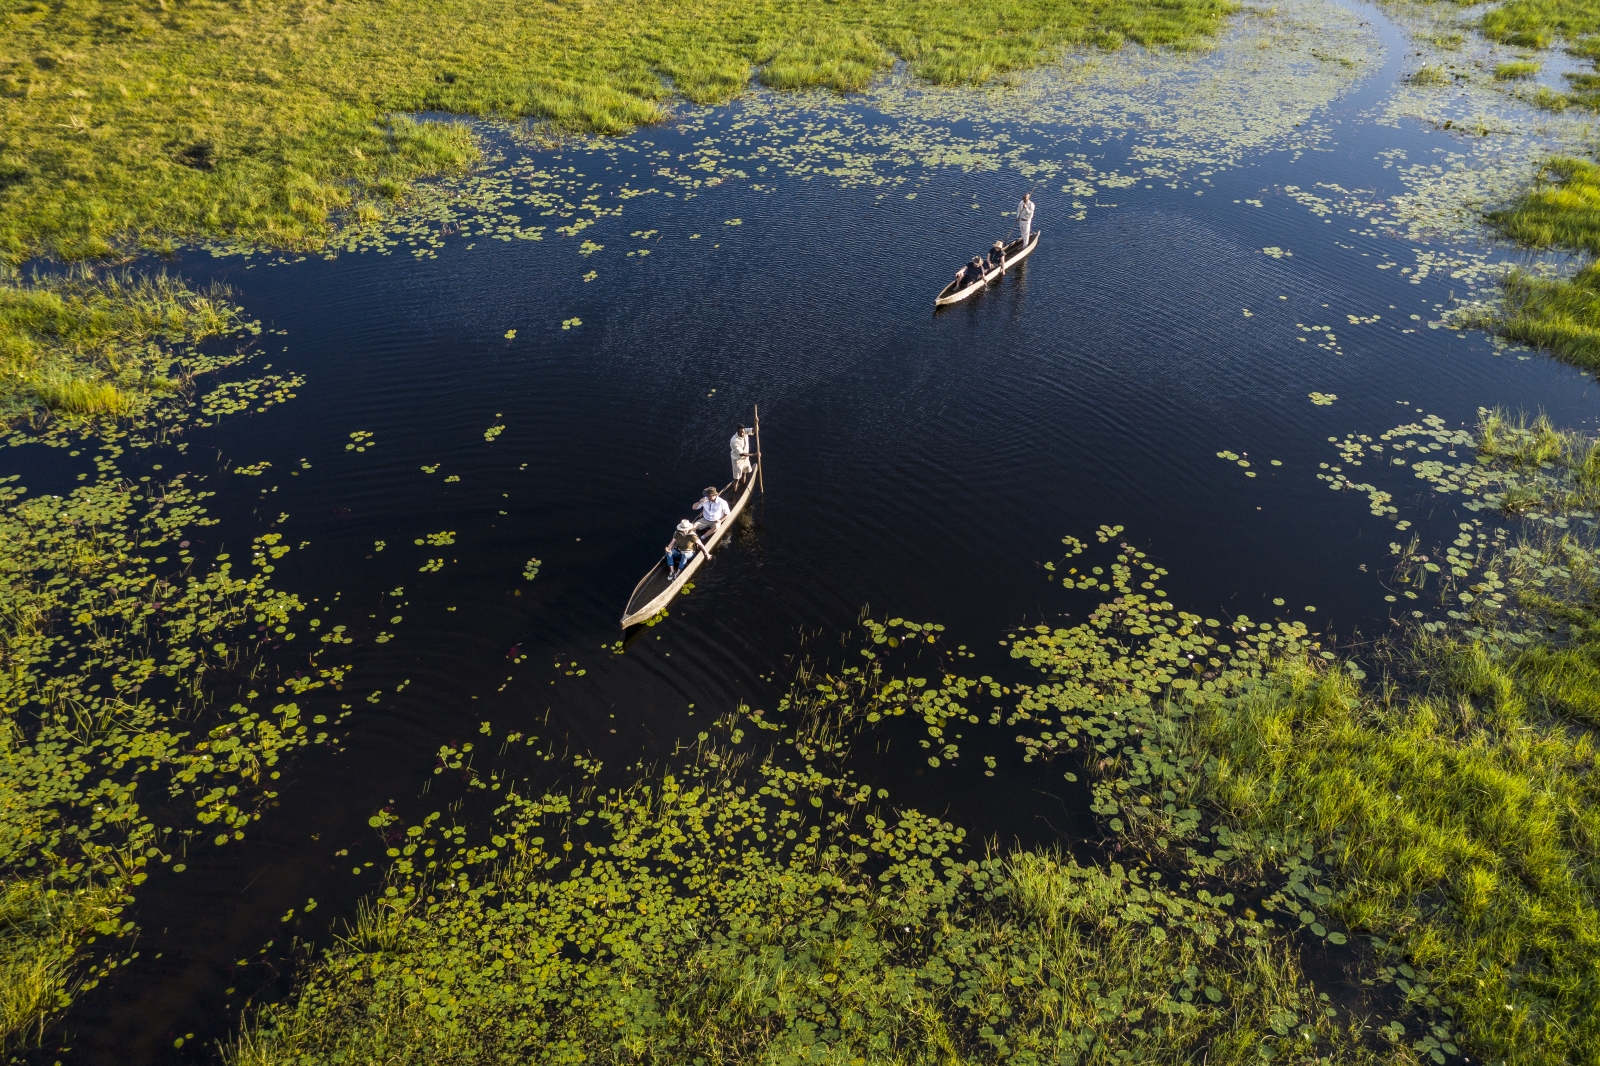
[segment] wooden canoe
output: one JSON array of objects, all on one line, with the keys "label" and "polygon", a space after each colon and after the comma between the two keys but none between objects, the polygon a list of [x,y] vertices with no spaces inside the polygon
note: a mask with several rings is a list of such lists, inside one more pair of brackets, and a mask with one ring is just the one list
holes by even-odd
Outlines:
[{"label": "wooden canoe", "polygon": [[989,269],[982,280],[969,283],[962,288],[960,280],[953,280],[936,296],[936,307],[958,303],[974,295],[1030,254],[1036,246],[1043,231],[1034,231],[1030,236],[1028,244],[1024,247],[1020,238],[1009,243],[1004,250],[1004,267]]},{"label": "wooden canoe", "polygon": [[707,552],[696,551],[677,577],[669,580],[664,554],[636,586],[629,600],[621,621],[624,629],[652,618],[664,608],[689,580],[705,560],[706,555],[717,547],[741,513],[755,489],[760,473],[760,460],[758,451],[752,458],[752,470],[735,494],[735,483],[730,482],[722,492],[722,497],[730,502],[730,513],[712,530],[701,538],[706,545]]}]

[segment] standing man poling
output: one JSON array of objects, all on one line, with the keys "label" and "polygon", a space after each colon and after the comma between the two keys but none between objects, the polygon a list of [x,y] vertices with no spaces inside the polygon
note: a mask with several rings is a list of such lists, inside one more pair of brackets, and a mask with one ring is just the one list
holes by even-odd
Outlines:
[{"label": "standing man poling", "polygon": [[1035,205],[1031,199],[1031,192],[1025,193],[1017,208],[1016,217],[1022,242],[1022,247],[1026,249],[1028,242],[1035,210]]},{"label": "standing man poling", "polygon": [[736,488],[743,478],[751,473],[752,467],[750,456],[750,439],[753,429],[736,425],[736,431],[729,441],[732,470],[732,479]]}]

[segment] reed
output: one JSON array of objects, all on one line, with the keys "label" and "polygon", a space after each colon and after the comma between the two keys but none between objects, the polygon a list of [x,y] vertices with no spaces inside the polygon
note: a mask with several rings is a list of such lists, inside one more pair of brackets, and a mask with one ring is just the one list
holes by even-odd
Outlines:
[{"label": "reed", "polygon": [[136,275],[125,271],[95,272],[81,268],[62,274],[38,274],[27,280],[0,280],[0,421],[26,415],[39,408],[69,416],[105,419],[124,418],[136,412],[152,397],[173,391],[182,372],[180,353],[204,339],[237,331],[242,324],[227,287],[214,285],[198,292],[166,273]]},{"label": "reed", "polygon": [[52,1015],[70,998],[81,976],[75,955],[91,927],[114,914],[115,895],[104,888],[79,886],[68,890],[55,889],[39,879],[0,878],[0,1054],[19,1051],[34,1041]]}]

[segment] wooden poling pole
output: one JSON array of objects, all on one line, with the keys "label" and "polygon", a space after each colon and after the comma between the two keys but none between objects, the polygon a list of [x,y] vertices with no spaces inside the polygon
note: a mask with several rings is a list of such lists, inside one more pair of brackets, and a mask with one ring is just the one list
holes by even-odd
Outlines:
[{"label": "wooden poling pole", "polygon": [[754,407],[754,424],[758,481],[760,491],[764,496],[764,466],[761,455],[760,438],[759,405]]}]

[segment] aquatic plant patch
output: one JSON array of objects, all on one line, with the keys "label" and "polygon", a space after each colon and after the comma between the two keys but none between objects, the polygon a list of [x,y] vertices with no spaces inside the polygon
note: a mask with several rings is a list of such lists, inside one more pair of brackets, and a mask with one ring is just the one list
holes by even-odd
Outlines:
[{"label": "aquatic plant patch", "polygon": [[[330,736],[323,715],[306,721],[296,702],[266,698],[253,687],[264,668],[260,649],[294,641],[306,603],[271,586],[273,563],[291,549],[277,532],[261,534],[236,559],[226,550],[208,558],[198,547],[215,524],[203,502],[209,494],[181,475],[164,482],[127,479],[101,454],[98,476],[66,496],[24,497],[12,477],[0,492],[0,749],[0,883],[9,897],[36,900],[51,922],[16,921],[5,942],[11,958],[27,958],[48,988],[32,998],[34,1015],[19,1007],[7,1014],[6,1044],[60,1006],[79,976],[72,956],[83,946],[127,932],[133,925],[118,918],[153,863],[183,870],[182,853],[192,843],[224,844],[241,839],[272,798],[284,754]],[[322,665],[323,645],[306,646],[306,666],[292,682],[296,694],[341,681],[348,666]],[[192,817],[158,825],[150,812],[175,801],[189,805]],[[101,970],[118,960],[102,953]]]},{"label": "aquatic plant patch", "polygon": [[[187,848],[240,841],[273,799],[283,757],[306,744],[327,742],[335,726],[325,714],[304,714],[295,698],[342,682],[350,666],[321,660],[348,640],[341,625],[315,639],[326,612],[274,587],[271,574],[292,548],[279,528],[242,536],[231,552],[219,543],[203,477],[168,473],[145,457],[156,448],[184,456],[184,430],[195,421],[266,410],[293,397],[299,376],[271,374],[198,386],[199,377],[243,362],[242,351],[202,354],[193,345],[210,334],[260,335],[220,289],[197,295],[168,278],[92,277],[78,273],[12,289],[12,333],[52,357],[52,346],[71,349],[59,370],[154,375],[167,384],[132,398],[121,419],[57,412],[16,422],[3,445],[60,449],[94,464],[68,495],[30,495],[15,475],[0,479],[0,899],[0,967],[7,976],[0,1000],[0,1044],[8,1053],[40,1038],[53,1015],[110,971],[137,956],[119,942],[135,928],[125,911],[154,865],[182,872]],[[299,669],[279,673],[265,652],[301,650]],[[130,451],[146,460],[150,474],[125,476],[118,463]],[[271,465],[259,462],[231,472],[260,478]]]},{"label": "aquatic plant patch", "polygon": [[[1137,1046],[1146,1061],[1184,1063],[1203,1050],[1211,1062],[1377,1062],[1308,984],[1282,941],[1220,897],[1140,868],[1084,866],[1055,854],[973,855],[959,826],[881,804],[883,795],[844,772],[764,762],[754,773],[728,773],[725,755],[707,747],[696,765],[585,801],[578,792],[523,795],[508,789],[491,839],[470,844],[467,830],[434,814],[406,830],[390,883],[345,942],[316,962],[295,999],[265,1012],[231,1049],[232,1063],[537,1061],[909,1061],[1112,1062]],[[440,753],[451,767],[467,766],[464,748]],[[477,778],[477,788],[499,789],[500,781]]]},{"label": "aquatic plant patch", "polygon": [[[1375,1021],[1342,1013],[1300,973],[1292,936],[1313,935],[1343,944],[1345,932],[1324,927],[1331,890],[1312,850],[1277,839],[1269,871],[1226,850],[1227,829],[1200,831],[1204,815],[1175,794],[1150,803],[1149,785],[1178,786],[1200,763],[1169,756],[1163,739],[1147,733],[1180,698],[1222,704],[1270,678],[1282,660],[1322,654],[1302,626],[1225,625],[1176,612],[1157,589],[1163,571],[1103,526],[1095,539],[1120,553],[1108,567],[1083,563],[1084,544],[1068,537],[1068,565],[1051,565],[1052,581],[1114,597],[1080,627],[1013,634],[1012,654],[1047,675],[1038,685],[958,673],[966,648],[942,650],[943,625],[868,620],[860,659],[826,672],[803,666],[792,691],[770,712],[743,707],[718,719],[733,751],[702,745],[697,764],[593,797],[587,788],[527,795],[499,773],[474,769],[471,744],[440,750],[440,768],[467,775],[467,790],[504,798],[489,834],[430,814],[391,847],[391,881],[344,943],[310,966],[300,992],[247,1027],[229,1057],[241,1065],[339,1060],[464,1061],[501,1057],[542,1061],[907,1061],[1115,1062],[1135,1053],[1150,1061],[1406,1062],[1457,1049],[1447,1014],[1432,1028],[1413,1014]],[[961,756],[957,742],[984,702],[1008,703],[1028,760],[1064,759],[1088,775],[1122,861],[1089,866],[1046,853],[973,854],[960,827],[885,805],[888,795],[848,769],[862,733],[922,717],[933,769]],[[1289,901],[1300,891],[1316,895],[1311,919]],[[760,737],[771,734],[789,754],[760,755]],[[926,671],[908,672],[919,650],[932,656]]]}]

